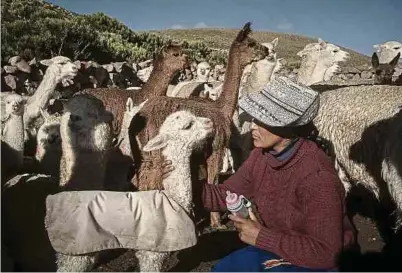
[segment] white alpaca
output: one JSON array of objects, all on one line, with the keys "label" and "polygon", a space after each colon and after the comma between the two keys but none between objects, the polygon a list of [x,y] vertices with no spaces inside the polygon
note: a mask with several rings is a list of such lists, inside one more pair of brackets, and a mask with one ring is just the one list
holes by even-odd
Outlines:
[{"label": "white alpaca", "polygon": [[60,130],[60,115],[49,115],[46,110],[41,109],[41,113],[44,120],[44,122],[39,128],[37,134],[37,147],[35,155],[35,158],[39,164],[40,172],[51,175],[57,177],[59,176],[60,167],[60,163],[62,152]]},{"label": "white alpaca", "polygon": [[394,41],[388,41],[382,44],[377,44],[373,46],[379,58],[379,64],[388,63],[396,57],[398,53],[400,53],[402,57],[402,45],[400,42]]},{"label": "white alpaca", "polygon": [[211,71],[211,67],[208,62],[203,61],[205,62],[201,62],[197,65],[196,76],[197,74],[196,81],[203,82],[208,82],[209,80],[209,76]]},{"label": "white alpaca", "polygon": [[[350,86],[324,92],[320,95],[320,108],[314,123],[319,132],[319,136],[331,142],[333,156],[336,161],[336,166],[339,172],[339,176],[348,192],[355,181],[363,185],[379,199],[381,195],[381,187],[384,181],[399,210],[399,219],[402,219],[402,191],[401,176],[402,162],[400,156],[394,153],[401,150],[400,143],[395,139],[399,139],[402,125],[401,118],[394,117],[402,104],[402,87],[383,85],[373,86]],[[395,170],[399,170],[398,174]]]},{"label": "white alpaca", "polygon": [[[163,180],[164,192],[167,196],[179,204],[190,215],[193,204],[191,175],[190,166],[190,157],[193,150],[201,147],[204,142],[213,132],[213,124],[211,120],[203,117],[197,117],[188,111],[178,111],[168,116],[160,128],[159,133],[144,146],[143,150],[148,152],[161,149],[163,154],[167,160],[171,160],[175,169]],[[58,271],[77,271],[90,270],[97,259],[97,254],[76,256],[66,255],[58,253],[57,257]],[[163,263],[168,256],[170,252],[156,252],[139,250],[134,253],[138,260],[138,266],[140,271],[161,271],[163,267]]]},{"label": "white alpaca", "polygon": [[[60,190],[59,184],[68,188],[89,189],[103,185],[104,167],[108,159],[101,153],[106,153],[111,141],[110,126],[111,115],[105,111],[102,103],[98,100],[86,95],[76,95],[66,105],[66,111],[63,115],[60,125],[62,144],[62,156],[60,178],[39,174],[28,174],[18,175],[7,181],[2,192],[2,202],[8,206],[3,206],[2,215],[6,221],[4,227],[7,231],[6,236],[7,246],[13,259],[17,261],[23,271],[54,271],[54,251],[49,243],[44,226],[45,209],[45,202],[47,195],[55,193]],[[101,179],[95,182],[94,179]]]},{"label": "white alpaca", "polygon": [[318,43],[307,44],[304,49],[298,52],[297,55],[302,58],[302,62],[298,74],[297,81],[305,85],[311,85],[315,83],[324,81],[325,80],[329,80],[339,67],[338,63],[346,60],[350,56],[347,52],[342,50],[337,46],[326,42],[318,38]]},{"label": "white alpaca", "polygon": [[[6,92],[1,92],[1,138],[4,156],[3,154],[2,167],[3,163],[10,167],[16,168],[14,171],[22,167],[23,162],[24,142],[24,137],[23,118],[25,99],[21,96],[17,94]],[[3,160],[8,160],[5,163]]]},{"label": "white alpaca", "polygon": [[[73,83],[73,78],[77,75],[78,71],[77,67],[69,58],[62,56],[57,56],[53,58],[46,60],[42,60],[41,63],[48,66],[45,74],[38,88],[32,96],[28,98],[24,114],[24,127],[31,136],[35,136],[35,128],[32,127],[34,120],[40,116],[40,109],[46,109],[48,103],[54,92],[56,87],[61,82],[63,86],[67,86]],[[29,137],[29,135],[25,137]]]}]

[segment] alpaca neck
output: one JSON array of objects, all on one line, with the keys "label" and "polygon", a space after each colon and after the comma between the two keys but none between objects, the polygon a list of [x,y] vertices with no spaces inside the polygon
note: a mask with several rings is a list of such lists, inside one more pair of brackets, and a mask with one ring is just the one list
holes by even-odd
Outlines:
[{"label": "alpaca neck", "polygon": [[273,62],[266,59],[263,59],[253,64],[249,77],[247,78],[247,82],[246,82],[242,91],[242,95],[246,95],[251,93],[260,91],[270,80],[271,78],[277,62]]},{"label": "alpaca neck", "polygon": [[81,146],[82,143],[87,142],[95,143],[95,140],[87,137],[83,137],[83,140],[79,140],[80,136],[75,135],[69,130],[61,127],[62,150],[62,154],[60,166],[60,175],[59,186],[65,186],[69,189],[74,190],[101,190],[103,189],[105,174],[105,170],[107,162],[107,149],[95,149]]},{"label": "alpaca neck", "polygon": [[183,145],[181,144],[174,145],[169,143],[169,145],[163,150],[163,154],[167,160],[171,160],[172,164],[175,168],[170,174],[167,178],[163,179],[163,184],[166,194],[180,205],[188,212],[190,212],[192,205],[192,187],[190,167],[190,161],[191,151],[187,150],[183,151]]},{"label": "alpaca neck", "polygon": [[20,115],[15,115],[11,114],[5,125],[3,132],[2,140],[9,145],[15,155],[16,160],[18,160],[17,164],[20,166],[22,165],[23,156],[24,148],[24,134],[23,117]]},{"label": "alpaca neck", "polygon": [[57,72],[52,69],[52,67],[49,67],[46,72],[40,84],[35,92],[27,101],[24,114],[24,122],[25,128],[28,128],[33,119],[35,119],[40,116],[40,108],[45,108],[49,100],[53,94],[56,87],[58,83],[56,79],[57,77]]},{"label": "alpaca neck", "polygon": [[174,71],[167,66],[162,62],[156,61],[150,76],[147,82],[146,82],[141,90],[134,92],[140,92],[144,99],[155,97],[164,96],[166,95],[167,89],[171,80],[177,71]]},{"label": "alpaca neck", "polygon": [[314,54],[309,54],[305,56],[303,56],[302,60],[301,65],[298,72],[297,82],[298,82],[305,85],[309,85],[311,78],[313,74],[318,61],[318,55],[320,54],[316,54],[312,53]]},{"label": "alpaca neck", "polygon": [[219,108],[226,114],[232,117],[234,113],[236,107],[241,79],[242,75],[242,72],[246,66],[242,66],[241,62],[240,57],[236,51],[232,47],[229,54],[229,60],[227,66],[227,70],[225,74],[222,90],[220,97],[216,101]]},{"label": "alpaca neck", "polygon": [[325,60],[323,59],[319,59],[311,76],[309,81],[309,85],[319,82],[325,81],[324,80],[324,78],[325,74],[329,67]]}]

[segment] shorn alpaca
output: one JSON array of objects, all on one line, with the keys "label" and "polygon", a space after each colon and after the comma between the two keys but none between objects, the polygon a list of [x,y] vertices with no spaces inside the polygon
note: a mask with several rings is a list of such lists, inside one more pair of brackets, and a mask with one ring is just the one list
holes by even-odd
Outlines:
[{"label": "shorn alpaca", "polygon": [[[211,152],[207,155],[207,178],[209,183],[216,183],[218,180],[218,174],[221,169],[224,152],[228,146],[231,135],[232,118],[236,107],[241,75],[246,65],[253,61],[258,61],[266,56],[267,50],[253,39],[247,36],[251,33],[250,23],[247,23],[239,33],[232,43],[229,53],[228,67],[225,76],[222,93],[218,100],[214,101],[193,97],[188,99],[167,97],[150,98],[146,105],[134,119],[146,120],[146,127],[138,126],[130,128],[130,139],[134,139],[135,135],[139,132],[140,145],[156,135],[158,129],[167,116],[176,111],[181,110],[188,110],[198,116],[207,117],[214,121],[216,128],[216,132],[207,149]],[[153,174],[155,168],[159,170],[162,161],[160,153],[150,153],[152,154],[141,153],[141,155],[135,155],[140,163],[141,157],[145,159],[141,165],[139,170],[137,179],[133,181],[139,190],[158,189],[162,188],[161,180]],[[199,163],[204,164],[206,159],[200,159]],[[213,221],[213,225],[220,226],[219,224]]]},{"label": "shorn alpaca", "polygon": [[14,173],[20,169],[23,164],[24,142],[24,137],[23,118],[25,99],[21,96],[17,94],[5,92],[1,92],[1,135],[2,157],[2,179],[6,178],[9,174]]},{"label": "shorn alpaca", "polygon": [[298,52],[297,55],[302,58],[302,62],[298,74],[297,81],[307,86],[311,85],[315,83],[324,81],[324,79],[329,80],[332,76],[339,66],[338,63],[344,61],[349,57],[348,53],[342,50],[337,46],[326,42],[318,38],[318,43],[313,43],[306,45],[304,49]]},{"label": "shorn alpaca", "polygon": [[57,177],[59,176],[61,155],[62,155],[61,141],[60,130],[60,115],[49,115],[46,110],[41,109],[41,113],[44,120],[44,122],[39,128],[37,134],[37,147],[35,155],[35,158],[39,164],[40,173],[48,174]]},{"label": "shorn alpaca", "polygon": [[93,95],[102,101],[106,108],[106,110],[111,112],[114,116],[113,125],[113,135],[116,136],[119,134],[125,110],[125,106],[128,98],[130,97],[136,106],[149,98],[165,95],[170,82],[178,71],[188,66],[188,57],[182,52],[182,48],[180,44],[170,44],[161,49],[153,62],[153,67],[154,67],[148,80],[140,90],[134,90],[136,91],[122,89],[112,88],[114,89],[106,88],[88,89],[81,92]]},{"label": "shorn alpaca", "polygon": [[395,69],[395,68],[398,63],[401,53],[399,53],[388,63],[380,63],[378,56],[376,52],[374,52],[372,56],[372,65],[375,72],[374,83],[375,84],[392,84],[392,79]]},{"label": "shorn alpaca", "polygon": [[40,115],[40,109],[46,109],[47,105],[55,90],[57,85],[60,83],[64,86],[71,85],[75,76],[78,74],[78,67],[68,58],[63,56],[57,56],[50,59],[41,61],[41,63],[48,66],[45,74],[40,84],[34,94],[28,98],[24,114],[24,127],[28,134],[27,138],[35,136],[37,128],[33,128],[33,123]]},{"label": "shorn alpaca", "polygon": [[[384,191],[387,187],[398,208],[399,219],[402,219],[402,205],[401,174],[393,170],[401,170],[401,159],[392,152],[400,149],[401,144],[396,141],[402,125],[400,117],[394,118],[402,103],[402,87],[385,85],[375,85],[373,86],[351,86],[323,92],[320,99],[320,108],[317,116],[314,120],[314,125],[318,128],[319,136],[329,141],[332,145],[331,153],[335,160],[340,177],[348,193],[354,182],[360,183],[378,198],[385,196]],[[394,168],[388,165],[391,158]]]},{"label": "shorn alpaca", "polygon": [[[201,148],[203,143],[212,132],[214,128],[211,120],[209,119],[195,116],[188,111],[178,111],[168,116],[160,128],[159,133],[144,146],[145,151],[161,150],[166,159],[171,160],[175,170],[168,175],[163,181],[166,195],[181,206],[190,215],[193,203],[192,192],[192,184],[190,166],[190,158],[193,150]],[[98,253],[94,253],[90,255],[79,255],[81,256],[66,255],[58,253],[57,257],[58,271],[86,271],[92,269],[98,258]],[[134,253],[138,260],[138,267],[139,271],[161,271],[163,267],[163,263],[168,256],[170,252],[157,252],[138,250]]]},{"label": "shorn alpaca", "polygon": [[105,110],[103,103],[99,100],[89,95],[83,94],[74,96],[66,103],[64,112],[61,118],[60,130],[62,143],[62,155],[60,165],[60,186],[64,187],[70,190],[101,190],[104,186],[104,179],[107,161],[108,150],[111,146],[112,141],[111,124],[113,117],[109,112]]},{"label": "shorn alpaca", "polygon": [[[80,190],[93,189],[99,190],[103,183],[103,169],[106,164],[107,158],[103,156],[102,152],[106,152],[111,141],[110,128],[111,115],[104,108],[100,101],[87,95],[76,95],[67,102],[60,126],[62,145],[62,158],[60,178],[39,174],[28,174],[18,175],[7,181],[2,190],[2,217],[3,221],[2,232],[3,238],[11,256],[17,263],[20,270],[25,271],[55,271],[54,262],[56,258],[54,251],[49,242],[44,225],[45,211],[45,202],[47,195],[55,193],[63,189],[76,189]],[[92,181],[97,178],[100,181]]]}]

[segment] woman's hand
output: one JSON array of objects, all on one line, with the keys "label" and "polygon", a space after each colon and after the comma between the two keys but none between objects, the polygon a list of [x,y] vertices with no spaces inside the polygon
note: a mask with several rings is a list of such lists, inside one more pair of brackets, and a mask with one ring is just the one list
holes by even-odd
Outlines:
[{"label": "woman's hand", "polygon": [[258,221],[255,215],[252,211],[250,207],[249,210],[249,219],[246,219],[242,217],[231,214],[228,217],[234,222],[234,226],[238,229],[240,239],[244,242],[250,245],[255,246],[257,238],[261,228],[261,224]]},{"label": "woman's hand", "polygon": [[175,168],[172,166],[172,162],[169,160],[165,160],[162,164],[162,179],[163,179],[167,178],[170,174]]}]

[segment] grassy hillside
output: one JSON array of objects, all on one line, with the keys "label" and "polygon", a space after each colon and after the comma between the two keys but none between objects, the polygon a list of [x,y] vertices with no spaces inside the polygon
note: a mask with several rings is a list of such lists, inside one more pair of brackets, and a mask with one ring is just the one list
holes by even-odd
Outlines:
[{"label": "grassy hillside", "polygon": [[[173,39],[202,42],[214,49],[229,49],[230,44],[239,30],[233,29],[180,29],[176,30],[168,29],[170,30],[152,31],[152,33],[158,34],[164,37],[168,37]],[[288,63],[288,66],[292,66],[296,63],[300,63],[300,58],[295,54],[299,51],[304,48],[305,45],[309,43],[316,42],[317,38],[312,38],[296,35],[282,33],[256,31],[251,35],[260,42],[267,42],[271,41],[277,37],[279,37],[279,41],[277,50],[278,52],[278,56],[286,59]],[[352,66],[357,67],[371,62],[369,57],[338,45],[344,50],[350,53],[350,57],[347,62],[343,63],[342,66]]]}]

